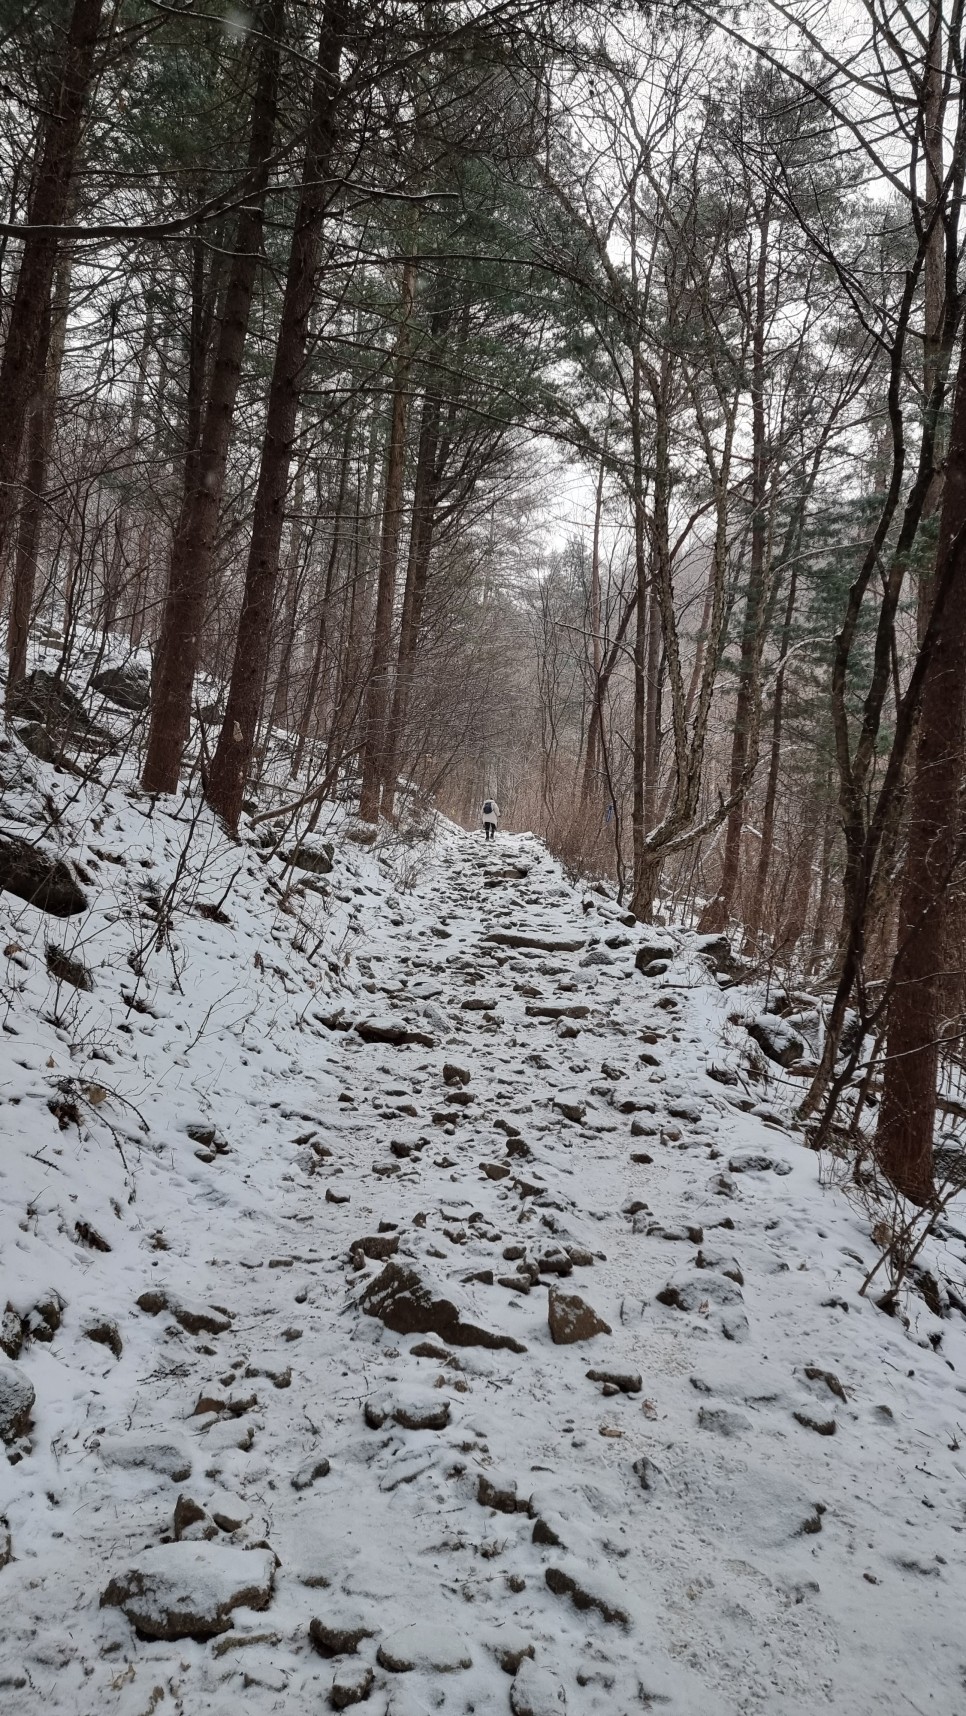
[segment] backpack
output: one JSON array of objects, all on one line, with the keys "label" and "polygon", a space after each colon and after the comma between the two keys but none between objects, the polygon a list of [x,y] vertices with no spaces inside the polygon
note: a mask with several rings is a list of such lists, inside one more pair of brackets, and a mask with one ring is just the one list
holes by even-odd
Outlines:
[{"label": "backpack", "polygon": [[493,809],[493,802],[488,798],[483,805],[483,813],[485,817],[492,815]]}]

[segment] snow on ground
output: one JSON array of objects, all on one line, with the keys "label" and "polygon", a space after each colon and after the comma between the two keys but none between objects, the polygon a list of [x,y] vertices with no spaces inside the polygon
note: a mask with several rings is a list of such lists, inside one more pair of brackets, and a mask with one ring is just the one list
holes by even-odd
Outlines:
[{"label": "snow on ground", "polygon": [[[363,850],[336,828],[332,875],[293,873],[252,845],[232,846],[203,815],[192,827],[115,788],[89,821],[81,795],[60,826],[88,876],[89,914],[57,921],[0,894],[3,987],[0,1296],[32,1330],[15,1364],[0,1359],[0,1418],[25,1380],[35,1392],[30,1429],[11,1433],[0,1488],[12,1559],[0,1570],[0,1708],[6,1714],[307,1712],[361,1703],[379,1716],[448,1712],[793,1716],[966,1712],[965,1326],[908,1301],[908,1328],[858,1295],[875,1250],[841,1193],[820,1186],[817,1158],[776,1122],[741,1111],[708,1066],[735,1058],[734,997],[719,991],[686,933],[664,972],[634,969],[643,929],[622,924],[613,903],[575,892],[536,840],[501,835],[495,849],[443,824],[431,844]],[[92,968],[89,994],[47,971],[46,941]]]}]

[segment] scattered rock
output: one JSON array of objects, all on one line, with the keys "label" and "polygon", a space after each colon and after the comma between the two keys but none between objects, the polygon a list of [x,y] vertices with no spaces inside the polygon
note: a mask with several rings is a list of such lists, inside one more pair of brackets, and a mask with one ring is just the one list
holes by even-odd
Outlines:
[{"label": "scattered rock", "polygon": [[843,1402],[847,1402],[848,1397],[845,1389],[835,1373],[813,1365],[804,1366],[804,1375],[811,1381],[819,1381],[825,1384],[829,1391]]},{"label": "scattered rock", "polygon": [[486,943],[518,949],[530,949],[552,953],[569,953],[581,951],[585,945],[585,938],[564,937],[511,931],[492,931],[483,938]]},{"label": "scattered rock", "polygon": [[95,1343],[106,1346],[112,1353],[115,1359],[120,1359],[123,1351],[123,1342],[116,1322],[109,1319],[100,1319],[85,1326],[83,1332],[86,1337]]},{"label": "scattered rock", "polygon": [[19,1357],[24,1337],[24,1328],[21,1318],[9,1302],[0,1320],[0,1349],[13,1361]]},{"label": "scattered rock", "polygon": [[510,1706],[514,1716],[558,1716],[566,1710],[566,1695],[563,1683],[549,1670],[535,1666],[529,1659],[525,1659],[516,1674],[510,1691]]},{"label": "scattered rock", "polygon": [[472,1658],[465,1640],[442,1624],[427,1622],[415,1622],[402,1627],[382,1641],[377,1652],[378,1665],[391,1672],[400,1673],[413,1671],[446,1673],[471,1668]]},{"label": "scattered rock", "polygon": [[72,958],[65,950],[49,942],[46,947],[46,967],[57,982],[65,982],[82,991],[91,992],[94,986],[92,974],[83,961]]},{"label": "scattered rock", "polygon": [[664,969],[675,956],[677,949],[671,942],[653,939],[640,943],[635,958],[635,966],[640,973],[651,975],[647,968],[659,962]]},{"label": "scattered rock", "polygon": [[580,1092],[574,1091],[564,1091],[556,1094],[553,1099],[553,1105],[562,1116],[572,1122],[578,1124],[583,1120],[587,1110],[587,1104]]},{"label": "scattered rock", "polygon": [[312,1457],[301,1465],[291,1479],[291,1486],[298,1491],[303,1491],[311,1487],[314,1482],[328,1474],[330,1470],[330,1459],[324,1457]]},{"label": "scattered rock", "polygon": [[523,1498],[518,1495],[516,1480],[491,1471],[480,1473],[478,1478],[477,1499],[480,1505],[508,1514],[521,1513],[526,1514],[530,1512],[530,1497]]},{"label": "scattered rock", "polygon": [[134,1436],[116,1436],[101,1438],[99,1452],[106,1463],[124,1468],[149,1470],[177,1482],[183,1482],[191,1475],[192,1461],[184,1446],[172,1440]]},{"label": "scattered rock", "polygon": [[90,680],[89,687],[114,705],[131,713],[138,713],[148,708],[150,700],[150,678],[147,670],[133,662],[118,666],[104,668]]},{"label": "scattered rock", "polygon": [[329,1693],[329,1703],[334,1710],[342,1710],[367,1700],[373,1688],[375,1676],[372,1666],[360,1665],[343,1665],[335,1672]]},{"label": "scattered rock", "polygon": [[0,1440],[8,1444],[26,1434],[31,1422],[31,1414],[35,1399],[35,1390],[28,1376],[19,1366],[12,1363],[0,1363]]},{"label": "scattered rock", "polygon": [[150,1315],[156,1315],[166,1309],[187,1332],[194,1335],[223,1333],[231,1327],[231,1314],[219,1308],[183,1299],[166,1289],[152,1289],[141,1294],[137,1300],[138,1307]]},{"label": "scattered rock", "polygon": [[596,1609],[605,1621],[626,1626],[630,1624],[630,1616],[624,1604],[623,1593],[618,1591],[606,1577],[590,1569],[573,1564],[568,1567],[550,1566],[545,1571],[545,1583],[555,1595],[569,1597],[578,1610]]},{"label": "scattered rock", "polygon": [[771,1156],[751,1150],[746,1150],[735,1153],[729,1158],[728,1165],[729,1171],[734,1174],[761,1172],[770,1171],[774,1165],[774,1160]]},{"label": "scattered rock", "polygon": [[387,1392],[372,1397],[365,1403],[364,1416],[367,1427],[380,1430],[389,1419],[404,1428],[412,1430],[440,1430],[446,1428],[450,1419],[450,1401],[435,1391],[411,1389],[404,1394],[397,1395]]},{"label": "scattered rock", "polygon": [[795,1410],[792,1415],[798,1423],[822,1436],[833,1436],[837,1430],[837,1424],[835,1418],[821,1418],[801,1410]]},{"label": "scattered rock", "polygon": [[444,1082],[451,1087],[465,1086],[471,1082],[471,1071],[456,1064],[448,1062],[444,1064],[442,1074]]},{"label": "scattered rock", "polygon": [[320,1617],[313,1618],[309,1624],[309,1639],[318,1653],[327,1658],[356,1653],[361,1642],[366,1638],[375,1636],[376,1630],[359,1617],[334,1616],[326,1618]]},{"label": "scattered rock", "polygon": [[383,1043],[393,1046],[417,1045],[432,1048],[435,1040],[432,1036],[425,1032],[391,1019],[368,1018],[357,1021],[354,1028],[356,1032],[364,1041],[372,1043]]},{"label": "scattered rock", "polygon": [[433,1333],[456,1346],[479,1346],[495,1350],[526,1351],[524,1345],[511,1336],[494,1333],[472,1322],[453,1301],[445,1297],[425,1280],[416,1269],[390,1261],[379,1276],[369,1283],[359,1301],[366,1314],[379,1318],[387,1327],[401,1334]]},{"label": "scattered rock", "polygon": [[395,1233],[361,1237],[350,1245],[350,1259],[354,1269],[362,1269],[366,1259],[384,1261],[396,1254],[399,1246],[399,1237]]},{"label": "scattered rock", "polygon": [[578,1295],[565,1293],[555,1286],[551,1286],[548,1298],[548,1321],[552,1340],[556,1344],[570,1344],[592,1338],[600,1334],[612,1334],[611,1327]]},{"label": "scattered rock", "polygon": [[68,863],[16,836],[0,834],[0,888],[24,900],[52,916],[64,917],[87,911],[88,901]]},{"label": "scattered rock", "polygon": [[586,1374],[589,1380],[608,1385],[625,1394],[634,1394],[642,1391],[642,1378],[640,1373],[605,1367],[588,1370]]},{"label": "scattered rock", "polygon": [[748,1023],[747,1028],[749,1034],[767,1057],[784,1067],[790,1067],[803,1058],[806,1052],[806,1043],[785,1021],[772,1015],[762,1014]]},{"label": "scattered rock", "polygon": [[332,872],[334,863],[334,845],[330,840],[313,845],[300,843],[291,851],[283,855],[283,861],[293,867],[314,875],[327,875]]},{"label": "scattered rock", "polygon": [[232,1610],[241,1606],[263,1611],[271,1600],[275,1574],[275,1555],[268,1549],[246,1550],[209,1543],[170,1543],[143,1551],[124,1571],[112,1578],[101,1598],[101,1606],[119,1606],[141,1635],[168,1641],[186,1637],[207,1638],[226,1631],[233,1625]]}]

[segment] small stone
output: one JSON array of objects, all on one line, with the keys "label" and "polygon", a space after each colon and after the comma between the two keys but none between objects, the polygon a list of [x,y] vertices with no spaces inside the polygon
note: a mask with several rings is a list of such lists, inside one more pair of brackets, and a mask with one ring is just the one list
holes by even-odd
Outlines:
[{"label": "small stone", "polygon": [[567,1568],[553,1566],[546,1568],[545,1581],[549,1589],[556,1595],[569,1597],[578,1610],[596,1609],[605,1621],[614,1624],[629,1625],[630,1617],[621,1597],[607,1579],[588,1568],[584,1569],[575,1564]]},{"label": "small stone", "polygon": [[314,1617],[309,1624],[309,1638],[316,1651],[324,1657],[331,1658],[357,1652],[361,1642],[366,1638],[375,1636],[376,1630],[357,1616],[350,1618],[336,1616],[328,1618]]},{"label": "small stone", "polygon": [[412,1390],[405,1395],[396,1396],[386,1393],[369,1398],[364,1407],[365,1421],[369,1428],[380,1429],[390,1419],[404,1428],[412,1430],[441,1430],[448,1426],[450,1418],[450,1401],[434,1391],[421,1393]]},{"label": "small stone", "polygon": [[9,1303],[8,1303],[0,1321],[0,1349],[12,1360],[19,1358],[24,1336],[23,1324],[20,1317]]},{"label": "small stone", "polygon": [[493,1472],[481,1472],[478,1477],[477,1498],[479,1504],[507,1514],[520,1513],[527,1514],[530,1509],[530,1499],[518,1497],[516,1480]]},{"label": "small stone", "polygon": [[844,1403],[847,1402],[847,1394],[844,1387],[836,1375],[832,1372],[813,1365],[806,1365],[804,1371],[805,1376],[812,1381],[820,1381],[838,1398]]},{"label": "small stone", "polygon": [[190,1455],[179,1442],[155,1437],[118,1436],[101,1438],[99,1450],[101,1457],[106,1463],[126,1469],[152,1471],[175,1482],[183,1482],[191,1475],[192,1463]]},{"label": "small stone", "polygon": [[702,1428],[728,1438],[733,1437],[751,1428],[750,1420],[741,1413],[725,1408],[700,1407],[698,1413],[698,1424]]},{"label": "small stone", "polygon": [[116,1359],[120,1359],[123,1351],[123,1343],[116,1323],[108,1319],[102,1319],[84,1326],[83,1332],[87,1338],[96,1343],[107,1347]]}]

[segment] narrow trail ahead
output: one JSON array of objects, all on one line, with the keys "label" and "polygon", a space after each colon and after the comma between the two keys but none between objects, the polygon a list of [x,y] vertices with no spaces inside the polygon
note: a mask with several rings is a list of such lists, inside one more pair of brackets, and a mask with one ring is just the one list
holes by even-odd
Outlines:
[{"label": "narrow trail ahead", "polygon": [[[646,978],[634,966],[643,935],[603,899],[587,906],[534,840],[442,837],[407,895],[359,901],[358,987],[339,1011],[319,1006],[312,1036],[242,1043],[250,1093],[231,1097],[238,1066],[228,1058],[209,1085],[233,1153],[218,1167],[218,1138],[166,1168],[180,1212],[160,1251],[134,1249],[113,1275],[125,1357],[107,1381],[63,1406],[49,1536],[2,1574],[14,1657],[0,1702],[8,1712],[306,1712],[359,1703],[381,1716],[424,1716],[429,1711],[620,1716],[651,1707],[686,1716],[796,1716],[966,1712],[962,1637],[964,1481],[957,1426],[965,1417],[966,1346],[948,1323],[941,1352],[892,1324],[857,1294],[871,1252],[841,1196],[818,1187],[815,1156],[760,1115],[740,1112],[708,1064],[728,1062],[728,1006],[686,934],[666,971]],[[180,1602],[219,1617],[248,1579],[249,1596],[214,1640],[137,1638],[128,1617],[164,1635]],[[182,1542],[165,1547],[178,1497]],[[32,1505],[49,1474],[37,1455]]]}]

